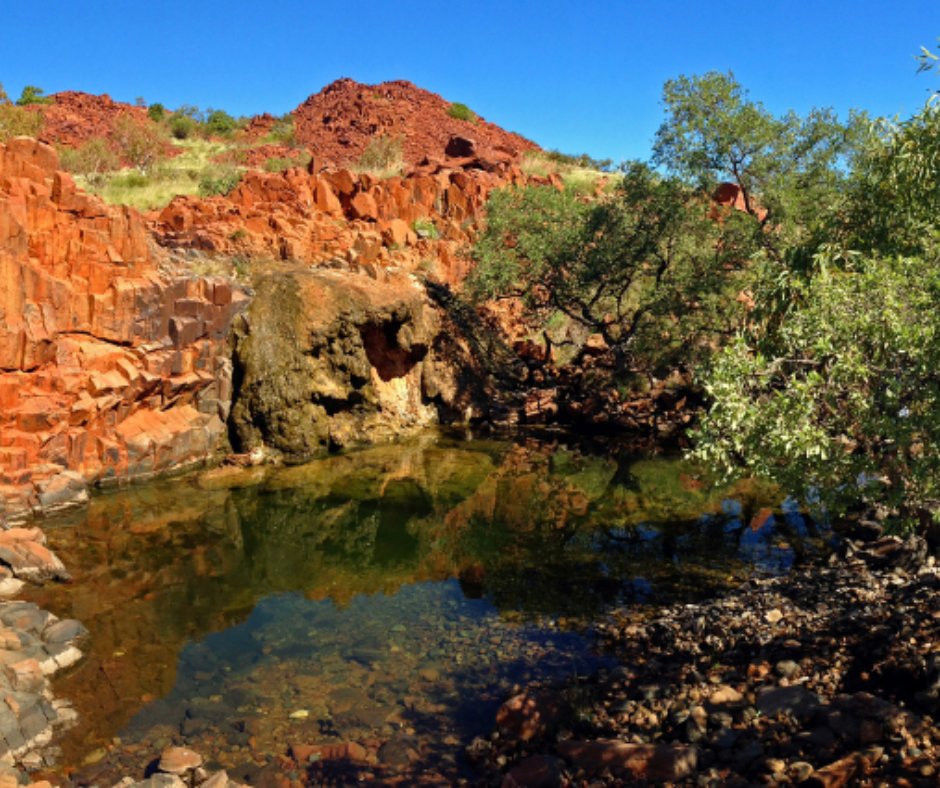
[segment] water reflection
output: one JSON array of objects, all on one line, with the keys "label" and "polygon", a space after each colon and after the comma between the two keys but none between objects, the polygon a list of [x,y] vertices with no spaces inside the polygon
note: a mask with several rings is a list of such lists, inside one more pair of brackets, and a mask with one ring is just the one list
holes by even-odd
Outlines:
[{"label": "water reflection", "polygon": [[[450,775],[460,766],[449,758],[491,719],[492,708],[517,682],[591,669],[599,659],[579,631],[613,604],[634,602],[648,605],[712,594],[757,567],[778,571],[794,559],[793,543],[807,530],[797,510],[777,518],[767,506],[770,493],[751,484],[711,491],[695,471],[679,461],[587,453],[557,442],[461,441],[432,434],[408,443],[374,448],[285,469],[224,469],[97,497],[85,511],[50,530],[50,541],[73,568],[74,584],[35,591],[35,599],[59,614],[80,618],[94,635],[85,664],[58,683],[57,692],[73,699],[86,722],[64,744],[66,760],[76,761],[120,731],[124,755],[183,739],[228,766],[283,750],[288,740],[389,742],[411,737],[399,750],[417,754]],[[466,699],[480,699],[473,713]]]}]

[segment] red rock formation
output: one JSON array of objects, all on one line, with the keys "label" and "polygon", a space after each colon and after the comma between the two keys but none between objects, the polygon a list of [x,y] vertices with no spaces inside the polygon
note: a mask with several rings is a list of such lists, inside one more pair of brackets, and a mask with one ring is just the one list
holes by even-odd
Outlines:
[{"label": "red rock formation", "polygon": [[82,493],[86,482],[119,480],[166,470],[207,456],[221,433],[230,400],[229,364],[223,353],[230,320],[247,299],[227,281],[171,274],[159,266],[140,215],[131,209],[111,207],[77,189],[68,174],[57,171],[57,156],[51,147],[24,137],[0,146],[0,480],[0,514],[53,507]]},{"label": "red rock formation", "polygon": [[44,142],[72,147],[76,147],[94,137],[108,138],[112,135],[116,120],[123,115],[128,115],[139,122],[149,122],[146,109],[125,103],[113,101],[107,94],[95,95],[77,91],[65,91],[51,95],[52,103],[32,105],[28,108],[43,115],[44,123],[39,137]]},{"label": "red rock formation", "polygon": [[307,169],[293,168],[281,173],[248,172],[237,188],[227,196],[205,199],[183,196],[175,198],[157,217],[156,231],[159,242],[167,246],[199,249],[216,254],[239,254],[262,259],[293,260],[316,264],[393,265],[409,270],[431,265],[429,273],[446,282],[457,283],[466,275],[467,263],[457,253],[471,238],[490,190],[508,183],[523,183],[527,179],[517,167],[505,166],[496,171],[448,169],[441,166],[416,168],[404,176],[380,180],[367,174],[356,174],[346,170],[320,170],[316,160]]},{"label": "red rock formation", "polygon": [[[427,159],[443,159],[452,137],[461,137],[474,143],[474,155],[516,160],[522,152],[539,147],[535,143],[479,118],[475,121],[455,119],[448,114],[449,102],[435,94],[419,88],[407,81],[392,81],[374,85],[365,85],[349,79],[339,79],[310,97],[292,112],[297,141],[311,148],[317,159],[335,166],[346,166],[357,161],[373,138],[383,135],[402,138],[404,159],[409,164],[418,164]],[[253,139],[259,139],[269,132],[274,121],[259,115],[249,128]],[[469,155],[461,152],[457,158]]]}]

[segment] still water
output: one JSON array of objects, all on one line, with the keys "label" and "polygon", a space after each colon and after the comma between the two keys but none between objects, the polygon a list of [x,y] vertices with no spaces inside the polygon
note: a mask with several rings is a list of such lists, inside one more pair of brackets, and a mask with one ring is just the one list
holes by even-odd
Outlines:
[{"label": "still water", "polygon": [[468,772],[461,753],[474,736],[490,732],[496,708],[520,686],[532,680],[573,680],[612,662],[594,647],[590,624],[627,605],[640,616],[665,603],[711,596],[755,571],[785,571],[806,528],[798,512],[771,514],[774,493],[750,483],[716,491],[691,467],[675,459],[638,457],[626,452],[588,450],[557,438],[550,441],[480,441],[433,433],[408,442],[351,452],[284,469],[220,469],[98,496],[80,513],[47,525],[50,544],[70,566],[75,582],[32,591],[31,598],[59,615],[79,618],[93,634],[83,663],[55,683],[56,694],[73,700],[82,722],[61,740],[63,768],[80,767],[100,781],[139,771],[152,754],[169,743],[184,743],[246,781],[293,744],[358,743],[379,769],[433,771],[449,779]]}]

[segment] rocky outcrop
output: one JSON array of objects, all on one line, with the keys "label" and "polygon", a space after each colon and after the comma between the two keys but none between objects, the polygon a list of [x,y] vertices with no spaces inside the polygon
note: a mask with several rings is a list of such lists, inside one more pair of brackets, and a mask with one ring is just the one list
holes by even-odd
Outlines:
[{"label": "rocky outcrop", "polygon": [[459,251],[471,240],[491,189],[527,180],[518,168],[506,166],[493,171],[449,169],[439,165],[416,168],[405,176],[383,179],[346,170],[322,170],[315,159],[307,169],[292,168],[280,173],[249,172],[228,196],[205,199],[183,196],[175,198],[158,216],[156,227],[158,242],[172,248],[195,249],[211,254],[233,255],[262,260],[291,260],[313,263],[351,262],[361,266],[394,265],[410,270],[419,270],[451,285],[462,280],[469,268]]},{"label": "rocky outcrop", "polygon": [[[455,136],[471,137],[480,146],[500,153],[515,161],[524,151],[539,148],[535,143],[480,118],[470,119],[455,118],[449,112],[451,105],[442,97],[402,80],[367,85],[345,78],[335,81],[310,97],[292,112],[297,140],[311,149],[318,158],[335,166],[343,166],[356,162],[373,138],[383,136],[401,139],[406,163],[417,164],[428,158],[443,159],[449,140]],[[249,125],[248,131],[255,138],[263,137],[273,127],[273,118],[260,116]]]},{"label": "rocky outcrop", "polygon": [[93,138],[109,138],[114,131],[116,121],[123,116],[127,116],[139,123],[149,123],[146,108],[116,101],[106,94],[96,95],[78,91],[64,91],[51,95],[49,103],[28,105],[28,109],[42,115],[44,119],[41,134],[41,141],[68,147],[76,147]]},{"label": "rocky outcrop", "polygon": [[414,278],[402,271],[380,270],[372,276],[331,269],[286,269],[269,273],[257,281],[257,293],[248,312],[235,325],[233,358],[237,396],[232,415],[234,434],[240,449],[249,451],[265,447],[293,459],[302,459],[322,449],[383,440],[437,422],[437,403],[453,404],[458,394],[453,360],[440,357],[435,351],[442,319]]},{"label": "rocky outcrop", "polygon": [[227,280],[194,277],[160,266],[141,218],[133,209],[111,207],[77,189],[68,174],[57,171],[57,157],[52,147],[20,137],[0,147],[0,305],[0,516],[47,510],[82,497],[86,483],[123,480],[169,470],[206,457],[223,433],[231,396],[230,367],[224,350],[231,320],[248,299]]}]

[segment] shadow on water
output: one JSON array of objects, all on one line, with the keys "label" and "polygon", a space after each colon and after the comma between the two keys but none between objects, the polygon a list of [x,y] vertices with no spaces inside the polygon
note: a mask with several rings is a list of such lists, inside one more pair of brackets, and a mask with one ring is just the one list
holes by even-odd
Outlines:
[{"label": "shadow on water", "polygon": [[712,491],[694,468],[676,460],[589,453],[561,442],[462,441],[430,434],[415,441],[324,458],[306,465],[279,469],[222,469],[96,497],[85,511],[50,529],[50,541],[74,569],[74,584],[35,590],[33,598],[59,614],[80,618],[94,635],[84,664],[56,684],[56,692],[74,701],[84,723],[62,742],[64,762],[75,764],[118,734],[123,744],[97,766],[97,779],[104,780],[139,748],[150,752],[170,742],[186,743],[228,769],[251,769],[293,743],[359,742],[373,748],[382,769],[421,764],[452,776],[463,771],[460,754],[472,737],[490,728],[495,710],[517,685],[592,671],[608,658],[594,653],[588,627],[614,605],[646,606],[713,595],[754,571],[784,571],[809,533],[797,509],[766,509],[773,493],[750,484]]}]

